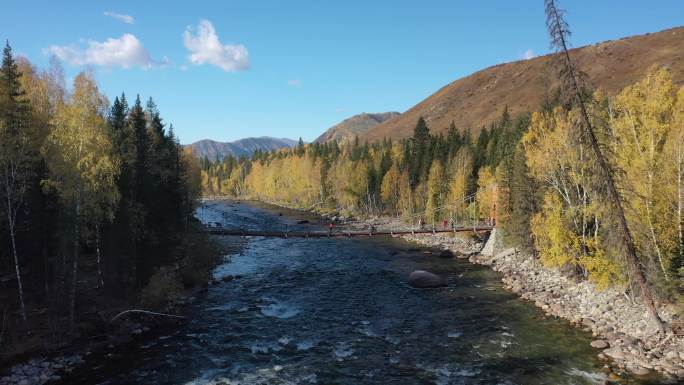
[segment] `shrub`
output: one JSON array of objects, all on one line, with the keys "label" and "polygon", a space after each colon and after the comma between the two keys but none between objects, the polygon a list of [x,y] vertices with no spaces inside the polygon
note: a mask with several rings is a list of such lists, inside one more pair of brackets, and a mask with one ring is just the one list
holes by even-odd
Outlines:
[{"label": "shrub", "polygon": [[153,308],[161,308],[170,302],[180,298],[183,290],[180,277],[172,270],[168,268],[161,268],[152,275],[148,284],[141,292],[141,303],[145,306]]}]

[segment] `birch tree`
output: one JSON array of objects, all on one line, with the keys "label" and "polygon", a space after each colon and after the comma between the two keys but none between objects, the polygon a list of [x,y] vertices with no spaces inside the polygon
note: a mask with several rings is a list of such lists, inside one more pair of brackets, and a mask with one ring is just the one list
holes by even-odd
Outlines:
[{"label": "birch tree", "polygon": [[664,162],[666,178],[664,187],[668,194],[670,203],[668,208],[672,214],[672,219],[669,224],[676,232],[676,245],[673,249],[673,254],[668,271],[682,279],[684,275],[684,174],[684,85],[678,91],[676,95],[676,99],[673,105],[672,120],[672,126],[665,145],[663,158],[668,160]]},{"label": "birch tree", "polygon": [[20,81],[21,74],[12,56],[12,50],[8,43],[3,52],[2,67],[0,71],[0,109],[2,113],[0,120],[0,177],[0,193],[2,197],[2,206],[7,223],[20,305],[21,316],[27,331],[30,333],[27,316],[21,269],[21,262],[16,239],[19,214],[25,201],[25,195],[34,176],[33,165],[35,158],[35,149],[32,142],[31,128],[29,124],[30,108],[21,86]]},{"label": "birch tree", "polygon": [[443,205],[446,201],[446,197],[448,192],[448,186],[444,167],[439,160],[434,160],[430,168],[428,177],[427,186],[426,216],[428,220],[432,222],[433,226],[440,219],[440,215],[443,215]]},{"label": "birch tree", "polygon": [[107,101],[100,93],[90,73],[81,73],[75,78],[73,94],[67,104],[58,110],[53,122],[54,128],[48,137],[44,150],[50,167],[50,178],[43,182],[44,188],[56,190],[66,206],[72,208],[73,222],[73,239],[72,280],[69,307],[70,328],[74,328],[74,315],[78,278],[78,270],[81,229],[84,224],[97,225],[103,220],[111,220],[119,197],[116,182],[119,171],[119,161],[112,153],[112,145],[107,135],[104,116]]},{"label": "birch tree", "polygon": [[[641,253],[650,256],[654,253],[665,280],[670,280],[667,267],[667,246],[664,235],[669,224],[667,220],[668,210],[666,206],[667,190],[659,187],[665,180],[664,168],[666,160],[663,156],[663,148],[672,125],[672,110],[674,103],[674,89],[671,78],[666,70],[662,69],[646,75],[644,79],[622,90],[615,99],[609,124],[616,138],[615,150],[616,164],[624,173],[624,177],[619,181],[623,190],[628,192],[627,207],[627,219],[631,226],[636,229],[635,233]],[[642,240],[639,235],[642,231],[645,235]]]}]

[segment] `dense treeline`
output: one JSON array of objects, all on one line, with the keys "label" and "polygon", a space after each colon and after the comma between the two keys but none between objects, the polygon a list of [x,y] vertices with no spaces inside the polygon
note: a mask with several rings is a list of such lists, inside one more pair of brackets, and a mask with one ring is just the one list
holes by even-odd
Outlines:
[{"label": "dense treeline", "polygon": [[0,274],[2,287],[0,317],[16,313],[23,324],[12,330],[5,321],[0,334],[0,345],[3,336],[47,329],[55,336],[68,325],[73,330],[84,313],[109,309],[94,307],[93,301],[135,302],[141,288],[160,284],[163,266],[176,265],[175,274],[183,274],[182,266],[195,263],[185,256],[186,233],[200,192],[200,169],[196,158],[183,152],[171,126],[166,127],[152,98],[144,106],[138,96],[130,107],[125,96],[117,97],[111,107],[89,72],[78,73],[70,90],[65,87],[61,67],[54,61],[47,71],[39,71],[24,59],[14,60],[9,43],[4,50],[0,79],[0,227]]},{"label": "dense treeline", "polygon": [[[492,217],[493,199],[494,171],[518,140],[528,125],[528,115],[523,115],[513,120],[505,109],[499,122],[481,130],[476,138],[471,137],[470,130],[459,131],[453,124],[445,135],[432,135],[424,119],[419,120],[412,138],[395,142],[388,140],[375,144],[360,143],[358,139],[341,146],[337,142],[302,144],[291,150],[276,151],[268,153],[256,152],[251,159],[229,157],[212,162],[207,159],[201,161],[204,194],[211,195],[250,196],[263,200],[294,204],[300,207],[309,207],[315,205],[348,213],[387,213],[418,221],[420,216],[430,223],[452,218],[461,221]],[[475,202],[466,198],[479,189],[488,191],[479,195]],[[461,205],[451,205],[457,201],[463,201]]]},{"label": "dense treeline", "polygon": [[[416,221],[419,216],[436,223],[446,218],[462,221],[495,217],[506,244],[534,251],[546,265],[562,267],[574,274],[593,280],[601,287],[628,284],[630,273],[617,239],[612,205],[602,196],[603,184],[585,138],[577,134],[578,108],[557,98],[544,102],[540,111],[511,118],[505,109],[499,121],[472,137],[468,129],[460,130],[452,125],[445,135],[432,135],[426,122],[420,118],[410,139],[369,144],[356,141],[341,146],[336,143],[301,145],[294,149],[267,153],[255,153],[251,159],[226,158],[220,161],[201,160],[203,191],[209,195],[244,196],[307,207],[315,205],[328,210],[335,209],[352,213],[397,215]],[[676,90],[667,70],[654,70],[641,81],[626,88],[616,96],[586,92],[586,103],[601,146],[615,175],[642,266],[661,295],[672,298],[681,296],[684,275],[684,88]],[[479,194],[473,203],[465,199],[476,191],[493,191]]]}]

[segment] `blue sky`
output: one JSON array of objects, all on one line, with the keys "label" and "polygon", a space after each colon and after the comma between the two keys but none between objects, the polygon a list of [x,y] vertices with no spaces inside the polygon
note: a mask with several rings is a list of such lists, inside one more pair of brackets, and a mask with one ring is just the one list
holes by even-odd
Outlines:
[{"label": "blue sky", "polygon": [[[450,82],[485,67],[548,52],[542,0],[528,1],[369,1],[282,1],[236,0],[214,1],[43,1],[5,0],[0,15],[0,38],[9,39],[16,53],[22,54],[40,67],[46,67],[51,53],[62,58],[69,82],[80,69],[93,68],[104,93],[112,98],[124,91],[131,100],[136,93],[155,99],[166,122],[173,123],[184,144],[206,137],[222,141],[265,135],[313,140],[325,129],[347,117],[362,112],[404,111]],[[560,1],[561,7],[567,9],[574,47],[684,25],[684,0],[642,2],[637,0],[577,1]]]}]

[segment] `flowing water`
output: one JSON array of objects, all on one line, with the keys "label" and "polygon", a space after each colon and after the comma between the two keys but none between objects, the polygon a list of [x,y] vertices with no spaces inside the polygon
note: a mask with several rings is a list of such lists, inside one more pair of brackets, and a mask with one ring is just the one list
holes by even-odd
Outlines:
[{"label": "flowing water", "polygon": [[[213,272],[216,278],[228,275],[241,275],[238,279],[213,286],[188,309],[189,321],[178,329],[77,372],[65,379],[66,383],[143,384],[567,384],[597,384],[605,378],[595,352],[589,345],[591,336],[560,320],[545,317],[537,308],[502,289],[498,274],[484,267],[457,260],[439,258],[412,244],[388,237],[356,238],[294,239],[225,237],[238,250]],[[228,215],[201,210],[197,214],[204,222],[218,222],[227,227],[248,227],[254,229],[323,228],[324,224],[311,215],[257,204],[219,203]],[[419,268],[448,277],[448,288],[421,290],[410,288],[406,282],[410,272]],[[623,383],[646,384],[645,380],[626,379]],[[309,219],[312,224],[296,225],[302,219]]]}]

